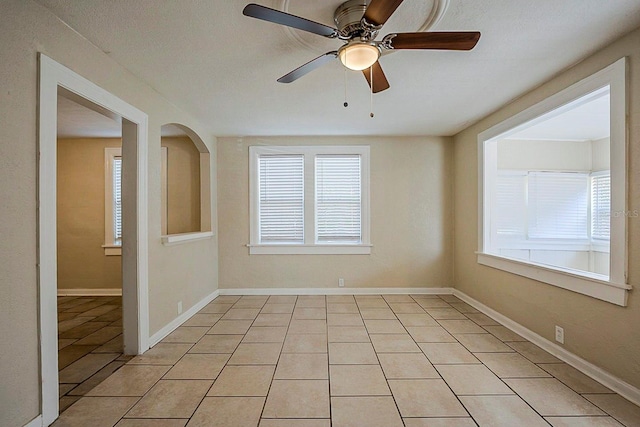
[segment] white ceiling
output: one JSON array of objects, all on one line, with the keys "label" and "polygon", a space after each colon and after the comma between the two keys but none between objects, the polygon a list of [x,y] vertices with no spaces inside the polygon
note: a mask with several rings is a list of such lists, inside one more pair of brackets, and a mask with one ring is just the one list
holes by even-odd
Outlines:
[{"label": "white ceiling", "polygon": [[91,137],[106,138],[121,138],[121,123],[106,116],[81,105],[62,96],[58,96],[57,109],[58,107],[57,126],[57,137],[62,139],[69,138],[87,138]]},{"label": "white ceiling", "polygon": [[[290,84],[277,84],[276,79],[327,50],[335,50],[341,43],[243,16],[241,11],[248,1],[181,0],[177,1],[137,0],[37,0],[114,59],[168,98],[210,126],[217,136],[273,135],[452,135],[640,25],[640,1],[633,0],[406,0],[381,32],[380,37],[392,31],[415,31],[427,24],[432,31],[482,31],[482,38],[472,52],[402,51],[386,55],[380,59],[392,88],[373,97],[375,118],[369,118],[369,88],[359,71],[347,74],[348,108],[344,108],[344,71],[338,61],[325,66]],[[342,0],[254,0],[266,6],[282,9],[332,26],[333,11]],[[437,11],[445,10],[439,21]]]},{"label": "white ceiling", "polygon": [[[61,139],[78,138],[120,138],[122,134],[121,121],[119,117],[109,117],[86,106],[81,105],[63,96],[59,95],[57,99],[57,137]],[[182,136],[186,135],[185,131],[174,125],[168,124],[161,127],[161,135],[169,137]],[[86,102],[90,107],[92,103]]]},{"label": "white ceiling", "polygon": [[508,136],[508,139],[541,140],[550,140],[589,141],[604,138],[610,136],[610,96],[608,92],[604,95],[598,97],[587,102],[581,103],[574,108],[567,110],[559,114],[550,113],[549,118]]}]

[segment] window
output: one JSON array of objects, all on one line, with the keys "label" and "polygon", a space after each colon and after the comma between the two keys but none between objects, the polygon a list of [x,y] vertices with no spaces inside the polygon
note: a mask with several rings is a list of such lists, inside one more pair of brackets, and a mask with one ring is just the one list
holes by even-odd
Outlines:
[{"label": "window", "polygon": [[304,155],[264,155],[259,157],[259,236],[260,243],[283,244],[304,244],[303,218],[304,214]]},{"label": "window", "polygon": [[258,146],[250,147],[251,225],[250,254],[370,254],[369,223],[369,147],[365,146]]},{"label": "window", "polygon": [[321,243],[335,243],[358,244],[362,242],[361,225],[361,160],[360,155],[317,155],[315,161],[316,171],[315,175],[316,179],[316,242]]},{"label": "window", "polygon": [[610,173],[607,171],[592,174],[591,181],[591,235],[592,239],[597,240],[610,241],[610,218],[611,214],[610,199],[611,194],[610,187]]},{"label": "window", "polygon": [[103,248],[106,256],[121,255],[122,235],[122,194],[121,189],[122,185],[122,160],[120,147],[107,147],[105,150],[105,236]]},{"label": "window", "polygon": [[530,239],[541,239],[564,240],[570,239],[579,240],[588,239],[588,197],[589,175],[584,173],[548,172],[529,172],[528,177],[528,221],[529,225],[528,234]]},{"label": "window", "polygon": [[590,176],[586,173],[549,172],[547,171],[507,172],[499,171],[496,183],[495,209],[496,223],[495,230],[499,248],[501,242],[517,241],[521,245],[526,241],[545,241],[560,245],[568,241],[587,241],[589,237],[588,214]]},{"label": "window", "polygon": [[623,59],[478,135],[479,169],[479,234],[478,263],[533,279],[620,305],[626,305],[630,287],[627,283],[626,216],[630,214],[626,209],[626,110],[626,59]]}]

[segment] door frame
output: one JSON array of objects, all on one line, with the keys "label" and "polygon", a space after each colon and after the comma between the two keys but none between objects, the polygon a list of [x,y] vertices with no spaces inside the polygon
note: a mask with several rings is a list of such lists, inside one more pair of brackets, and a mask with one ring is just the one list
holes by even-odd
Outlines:
[{"label": "door frame", "polygon": [[59,416],[57,317],[57,238],[56,197],[57,151],[57,99],[59,91],[71,96],[88,107],[103,113],[108,113],[122,119],[123,187],[123,244],[122,253],[123,297],[123,326],[124,348],[126,354],[141,354],[149,348],[148,277],[148,185],[147,181],[148,145],[148,115],[40,52],[39,57],[38,149],[38,281],[39,303],[39,334],[42,423],[47,427]]}]

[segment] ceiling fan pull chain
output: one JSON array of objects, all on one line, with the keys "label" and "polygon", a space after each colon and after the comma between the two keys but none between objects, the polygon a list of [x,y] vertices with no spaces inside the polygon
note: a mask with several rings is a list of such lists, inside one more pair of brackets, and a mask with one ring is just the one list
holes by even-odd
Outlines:
[{"label": "ceiling fan pull chain", "polygon": [[370,117],[372,118],[374,117],[373,106],[373,89],[374,85],[373,76],[373,65],[369,68],[370,72],[370,112]]},{"label": "ceiling fan pull chain", "polygon": [[344,68],[344,86],[345,90],[344,95],[344,104],[343,104],[345,108],[348,107],[347,96],[347,71],[346,67],[342,67]]}]

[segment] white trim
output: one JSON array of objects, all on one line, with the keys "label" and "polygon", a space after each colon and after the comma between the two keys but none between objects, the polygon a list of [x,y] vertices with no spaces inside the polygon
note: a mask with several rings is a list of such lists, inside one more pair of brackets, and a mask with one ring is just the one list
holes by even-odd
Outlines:
[{"label": "white trim", "polygon": [[168,217],[168,148],[165,146],[161,146],[161,234],[165,236],[168,232],[168,223],[167,225]]},{"label": "white trim", "polygon": [[148,349],[149,328],[148,301],[148,235],[147,182],[148,118],[146,114],[43,54],[39,54],[38,145],[38,283],[39,305],[39,335],[42,425],[49,425],[57,418],[59,409],[57,333],[57,236],[56,208],[57,142],[57,99],[59,91],[85,100],[96,108],[110,111],[123,118],[123,161],[127,162],[123,169],[129,176],[124,190],[130,199],[128,210],[124,214],[133,220],[123,222],[130,237],[125,242],[123,261],[123,316],[125,336],[125,351],[141,353]]},{"label": "white trim", "polygon": [[26,427],[42,427],[43,425],[43,420],[41,415],[38,415],[38,416],[23,426]]},{"label": "white trim", "polygon": [[177,328],[203,308],[219,295],[219,291],[216,290],[201,300],[189,309],[180,315],[151,336],[149,339],[150,346],[153,347]]},{"label": "white trim", "polygon": [[161,237],[163,245],[168,246],[172,245],[188,243],[194,241],[209,239],[214,235],[212,231],[204,231],[202,232],[185,233],[170,235],[166,235]]},{"label": "white trim", "polygon": [[58,288],[57,293],[57,297],[68,296],[122,296],[122,288],[107,288],[85,289],[62,289]]},{"label": "white trim", "polygon": [[626,284],[620,284],[605,280],[606,276],[590,273],[594,277],[587,277],[585,272],[562,270],[560,268],[537,264],[527,261],[518,260],[492,254],[478,253],[477,260],[479,264],[509,272],[514,274],[557,286],[561,288],[586,295],[621,306],[627,306],[628,291],[633,288]]},{"label": "white trim", "polygon": [[327,255],[338,254],[365,255],[370,255],[372,245],[328,245],[324,244],[310,245],[297,245],[275,244],[273,245],[248,245],[250,255],[271,254],[291,254],[295,255],[312,254],[323,254]]},{"label": "white trim", "polygon": [[628,141],[628,128],[627,123],[628,101],[627,93],[628,87],[628,60],[624,57],[607,67],[484,131],[478,134],[478,263],[507,271],[623,306],[627,303],[627,292],[631,287],[627,287],[628,239],[626,224],[628,220],[627,215],[611,216],[610,265],[609,283],[593,280],[588,273],[568,272],[558,268],[533,264],[526,268],[526,262],[520,262],[498,255],[490,234],[490,217],[487,213],[491,206],[493,182],[497,173],[497,140],[567,110],[573,107],[579,98],[598,97],[608,87],[611,99],[610,124],[611,213],[627,212],[627,171],[626,156]]},{"label": "white trim", "polygon": [[386,288],[262,288],[258,287],[254,288],[232,289],[219,289],[219,295],[369,295],[392,294],[401,294],[450,295],[454,293],[454,288],[450,286],[448,287],[432,287]]},{"label": "white trim", "polygon": [[637,405],[640,405],[640,390],[632,385],[574,354],[505,316],[458,290],[454,288],[453,295],[457,297],[514,332],[577,369],[588,376]]}]

